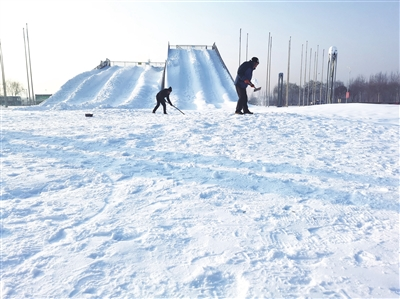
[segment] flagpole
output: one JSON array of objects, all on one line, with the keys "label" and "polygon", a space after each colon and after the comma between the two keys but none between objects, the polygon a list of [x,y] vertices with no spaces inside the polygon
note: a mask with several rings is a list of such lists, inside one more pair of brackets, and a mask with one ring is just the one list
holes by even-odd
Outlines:
[{"label": "flagpole", "polygon": [[265,96],[266,94],[265,101],[265,106],[267,106],[268,90],[268,81],[269,73],[268,75],[269,65],[269,59],[270,43],[270,31],[269,34],[268,39],[268,43],[267,60],[266,77],[266,87]]},{"label": "flagpole", "polygon": [[26,64],[27,81],[28,85],[28,103],[31,104],[31,91],[29,75],[28,63],[27,54],[26,42],[25,33],[25,28],[23,28],[24,47],[24,48]]},{"label": "flagpole", "polygon": [[290,59],[291,43],[291,36],[289,40],[288,58],[288,67],[287,78],[286,95],[286,107],[288,107],[289,95],[289,82],[290,66]]},{"label": "flagpole", "polygon": [[29,60],[30,76],[31,83],[32,95],[32,100],[34,105],[36,105],[36,101],[33,87],[32,72],[31,62],[30,51],[30,47],[28,33],[28,24],[26,24],[26,33],[27,37],[28,51]]},{"label": "flagpole", "polygon": [[8,107],[7,99],[6,84],[5,76],[4,72],[4,68],[3,57],[1,47],[1,40],[0,43],[0,60],[2,75],[3,85],[4,99],[5,107]]},{"label": "flagpole", "polygon": [[239,44],[239,65],[240,67],[241,59],[241,30],[243,29],[240,28]]},{"label": "flagpole", "polygon": [[247,32],[247,34],[246,49],[246,62],[248,59],[248,36],[249,36]]},{"label": "flagpole", "polygon": [[299,105],[298,103],[299,107],[301,104],[301,100],[302,84],[302,75],[303,59],[303,46],[304,46],[302,43],[301,59],[300,77],[299,92]]},{"label": "flagpole", "polygon": [[305,62],[304,67],[305,65],[304,76],[304,85],[305,85],[303,89],[303,105],[304,107],[305,99],[305,94],[307,79],[307,55],[308,45],[308,41],[306,41],[306,45],[305,58]]}]

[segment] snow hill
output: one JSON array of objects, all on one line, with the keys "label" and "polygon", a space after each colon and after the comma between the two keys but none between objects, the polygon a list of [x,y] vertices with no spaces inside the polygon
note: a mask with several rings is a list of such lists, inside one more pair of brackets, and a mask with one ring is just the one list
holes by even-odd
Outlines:
[{"label": "snow hill", "polygon": [[[153,66],[149,63],[144,65],[127,66],[123,67],[115,65],[101,69],[96,69],[82,73],[73,78],[63,85],[60,90],[41,105],[41,107],[60,110],[106,108],[120,108],[141,109],[154,107],[156,94],[163,86],[164,67]],[[165,87],[173,86],[173,92],[170,97],[174,104],[183,109],[196,110],[207,107],[216,108],[221,108],[224,103],[237,101],[237,97],[230,74],[224,66],[222,59],[217,50],[210,47],[201,49],[194,47],[183,48],[177,47],[168,49],[168,57],[165,69]]]}]

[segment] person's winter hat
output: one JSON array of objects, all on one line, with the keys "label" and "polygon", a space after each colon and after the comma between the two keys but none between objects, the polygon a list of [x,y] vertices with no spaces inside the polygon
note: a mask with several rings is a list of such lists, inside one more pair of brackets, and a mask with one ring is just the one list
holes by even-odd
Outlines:
[{"label": "person's winter hat", "polygon": [[259,64],[259,59],[257,57],[253,57],[251,60],[254,62],[257,62],[255,63]]},{"label": "person's winter hat", "polygon": [[172,91],[172,87],[169,87],[168,89],[171,93]]}]

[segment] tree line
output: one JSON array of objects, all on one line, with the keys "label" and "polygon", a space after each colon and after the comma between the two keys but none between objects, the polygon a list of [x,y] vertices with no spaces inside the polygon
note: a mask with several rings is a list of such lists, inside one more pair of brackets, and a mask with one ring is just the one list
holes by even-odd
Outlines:
[{"label": "tree line", "polygon": [[[381,72],[370,76],[368,81],[362,74],[350,81],[349,88],[341,81],[336,81],[334,87],[334,97],[331,103],[371,103],[396,104],[400,104],[400,73],[398,72],[389,74]],[[326,104],[327,90],[327,84],[319,81],[315,81],[311,80],[301,87],[294,83],[289,83],[288,94],[286,98],[286,81],[282,87],[282,103],[279,103],[279,85],[274,86],[271,96],[267,97],[265,93],[254,93],[248,102],[255,105],[272,106],[302,106],[318,104]]]}]

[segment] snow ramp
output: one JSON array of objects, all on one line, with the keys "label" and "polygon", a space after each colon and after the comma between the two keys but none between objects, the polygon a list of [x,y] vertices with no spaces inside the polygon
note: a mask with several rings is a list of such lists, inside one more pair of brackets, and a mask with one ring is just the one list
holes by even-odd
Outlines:
[{"label": "snow ramp", "polygon": [[59,91],[58,91],[46,101],[41,104],[42,107],[59,110],[80,109],[107,108],[153,108],[156,102],[155,97],[161,87],[164,67],[148,65],[136,65],[132,66],[112,66],[101,69],[95,69],[76,76],[63,85]]},{"label": "snow ramp", "polygon": [[165,87],[171,86],[173,90],[171,97],[172,102],[183,109],[201,110],[205,108],[220,108],[229,102],[237,102],[237,97],[232,78],[227,69],[215,45],[211,46],[169,46],[168,53],[168,58],[166,66],[166,70]]}]

